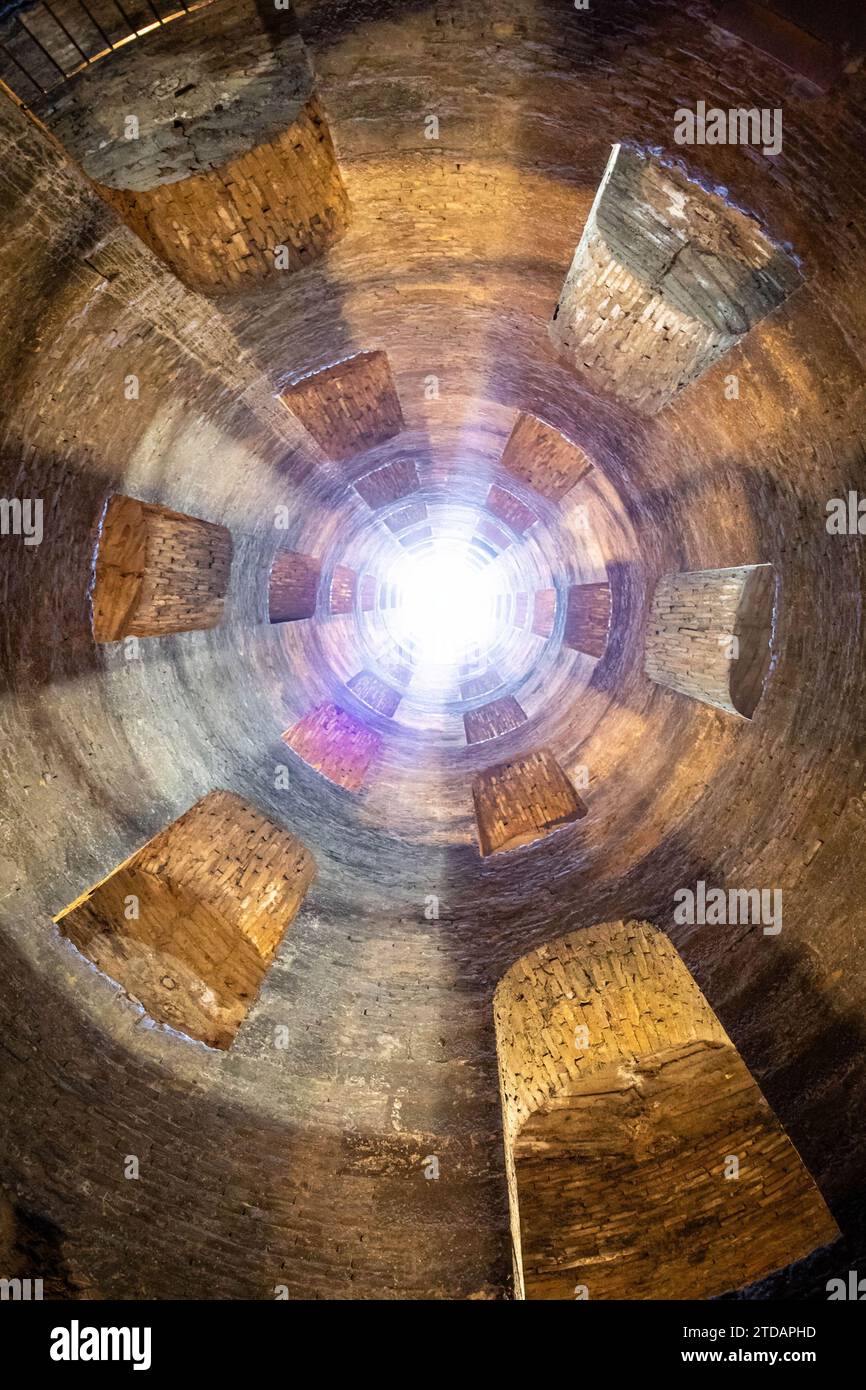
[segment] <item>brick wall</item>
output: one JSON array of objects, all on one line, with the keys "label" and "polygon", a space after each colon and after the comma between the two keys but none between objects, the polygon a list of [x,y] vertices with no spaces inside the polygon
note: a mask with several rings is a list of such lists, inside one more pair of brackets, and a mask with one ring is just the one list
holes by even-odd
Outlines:
[{"label": "brick wall", "polygon": [[464,712],[464,727],[467,744],[479,743],[509,732],[526,721],[526,715],[514,696],[506,696],[472,710]]},{"label": "brick wall", "polygon": [[377,588],[377,580],[375,576],[370,574],[366,574],[361,577],[359,591],[359,595],[361,611],[366,612],[372,611],[375,607]]},{"label": "brick wall", "polygon": [[532,632],[537,635],[546,638],[550,636],[554,627],[556,608],[556,590],[551,588],[536,592],[534,599]]},{"label": "brick wall", "polygon": [[382,741],[379,735],[349,714],[333,704],[323,704],[310,712],[282,735],[283,741],[300,757],[324,777],[351,792],[358,792],[364,783],[369,768],[381,749]]},{"label": "brick wall", "polygon": [[460,688],[461,698],[466,700],[476,698],[485,694],[501,685],[503,681],[502,674],[496,666],[490,666],[484,671],[474,676],[469,677],[461,681]]},{"label": "brick wall", "polygon": [[564,772],[549,749],[539,749],[523,757],[487,769],[472,780],[472,790],[480,852],[483,857],[499,851],[514,849],[542,838],[556,829],[585,815],[586,809]]},{"label": "brick wall", "polygon": [[398,460],[375,470],[356,481],[354,487],[371,509],[375,510],[418,490],[419,480],[416,466],[413,462],[406,460]]},{"label": "brick wall", "polygon": [[[69,53],[77,73],[36,100],[31,107],[97,185],[140,192],[222,167],[251,148],[270,141],[290,125],[313,91],[313,76],[306,49],[289,10],[276,10],[265,25],[253,0],[220,0],[162,28],[154,27],[84,68],[79,54]],[[67,0],[65,22],[81,38],[93,39],[95,32]],[[55,40],[61,31],[49,20],[41,32]],[[136,118],[137,130],[128,130],[129,116]],[[104,0],[102,20],[116,21],[119,15],[106,16]],[[138,0],[141,9],[146,12],[147,0]]]},{"label": "brick wall", "polygon": [[482,518],[479,522],[476,529],[476,535],[485,541],[497,551],[506,550],[512,543],[512,537],[488,519]]},{"label": "brick wall", "polygon": [[391,513],[385,520],[386,525],[393,533],[398,533],[419,524],[427,519],[428,514],[426,504],[420,501],[409,504]]},{"label": "brick wall", "polygon": [[657,584],[648,621],[644,667],[647,675],[656,682],[731,713],[752,717],[771,669],[775,590],[773,566],[761,565],[666,575]]},{"label": "brick wall", "polygon": [[587,474],[592,465],[584,452],[551,426],[529,414],[521,414],[516,421],[501,460],[502,466],[514,476],[551,501],[558,501]]},{"label": "brick wall", "polygon": [[496,484],[492,484],[486,497],[486,507],[493,515],[519,534],[523,535],[538,518],[532,510],[511,493]]},{"label": "brick wall", "polygon": [[269,576],[269,618],[272,623],[293,621],[312,617],[315,613],[321,564],[317,558],[295,552],[286,551],[277,553]]},{"label": "brick wall", "polygon": [[597,583],[571,586],[568,592],[564,634],[563,638],[565,645],[591,656],[599,658],[604,654],[610,622],[610,589],[608,583]]},{"label": "brick wall", "polygon": [[[494,1004],[518,1288],[526,1298],[574,1299],[576,1285],[585,1285],[590,1298],[703,1298],[747,1284],[835,1239],[836,1225],[798,1156],[667,936],[643,922],[618,922],[574,932],[529,954],[510,968],[497,990]],[[740,1160],[739,1177],[724,1177],[729,1154]]]},{"label": "brick wall", "polygon": [[738,342],[744,334],[802,283],[794,262],[764,238],[756,223],[684,176],[619,145],[614,149],[549,329],[556,349],[594,384],[648,413],[655,413]]},{"label": "brick wall", "polygon": [[346,566],[338,565],[334,567],[329,594],[329,613],[334,614],[342,614],[352,612],[357,576],[354,570]]},{"label": "brick wall", "polygon": [[298,911],[316,870],[311,855],[295,837],[272,824],[253,806],[230,792],[216,791],[209,794],[56,918],[61,931],[98,967],[139,1000],[153,1018],[214,1047],[228,1048],[255,998],[288,924]]},{"label": "brick wall", "polygon": [[94,639],[98,642],[114,642],[126,636],[154,636],[215,627],[221,620],[229,582],[232,554],[232,538],[226,527],[117,494],[108,500],[100,528],[91,594]]},{"label": "brick wall", "polygon": [[383,681],[373,673],[365,670],[358,673],[349,680],[348,685],[358,699],[375,711],[388,717],[393,717],[400,702],[401,694]]},{"label": "brick wall", "polygon": [[359,354],[304,378],[282,392],[281,400],[297,417],[329,457],[336,461],[343,461],[389,439],[401,431],[404,423],[387,355],[384,351],[372,351]]},{"label": "brick wall", "polygon": [[[344,232],[348,224],[348,205],[327,123],[316,96],[312,96],[289,127],[270,142],[250,150],[219,169],[139,192],[98,186],[99,190],[128,224],[190,288],[207,293],[245,290],[262,278],[301,269],[317,260]],[[276,248],[283,248],[278,265]]]},{"label": "brick wall", "polygon": [[[715,18],[715,23],[728,32],[742,38],[807,80],[814,94],[827,91],[841,74],[843,67],[841,55],[782,15],[786,8],[792,11],[792,18],[799,19],[803,16],[802,4],[785,5],[785,0],[775,0],[773,9],[752,0],[726,0]],[[828,16],[848,10],[846,18],[841,20],[840,31],[834,37],[850,40],[855,24],[859,21],[862,42],[863,11],[857,3],[851,4],[844,0],[842,4],[828,7]],[[810,7],[809,24],[813,28],[821,25],[822,13]],[[833,26],[831,18],[828,28],[832,35]]]},{"label": "brick wall", "polygon": [[[104,198],[190,288],[212,293],[241,289],[278,272],[273,248],[285,247],[286,270],[299,269],[320,257],[348,227],[348,204],[325,116],[314,90],[310,64],[289,12],[275,11],[264,25],[252,0],[220,0],[185,19],[147,33],[86,69],[34,104],[38,115],[84,168]],[[139,122],[134,138],[129,138],[127,124],[130,114]]]},{"label": "brick wall", "polygon": [[528,610],[528,595],[525,593],[519,593],[515,599],[513,619],[513,626],[520,628],[525,627]]}]

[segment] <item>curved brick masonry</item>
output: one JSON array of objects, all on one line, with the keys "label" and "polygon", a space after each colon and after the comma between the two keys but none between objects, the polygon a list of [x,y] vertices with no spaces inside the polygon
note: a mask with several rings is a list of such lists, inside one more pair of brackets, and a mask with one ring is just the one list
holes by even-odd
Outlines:
[{"label": "curved brick masonry", "polygon": [[[565,7],[520,3],[493,10],[468,0],[406,5],[304,5],[305,30],[355,214],[327,262],[210,307],[182,287],[26,113],[0,100],[3,417],[3,495],[45,498],[45,541],[35,549],[3,537],[6,833],[0,866],[1,1175],[21,1206],[55,1228],[77,1294],[96,1299],[271,1299],[280,1283],[292,1299],[497,1299],[510,1297],[510,1238],[490,997],[508,966],[553,937],[669,905],[673,884],[783,885],[783,933],[670,927],[679,949],[831,1206],[845,1240],[748,1290],[748,1298],[826,1299],[826,1278],[864,1265],[866,1065],[862,886],[855,865],[862,831],[865,549],[857,537],[827,537],[824,504],[856,484],[862,464],[866,346],[863,196],[863,74],[850,74],[828,101],[799,101],[786,70],[713,27],[716,0]],[[460,709],[439,738],[395,720],[370,783],[354,798],[290,753],[277,735],[366,664],[350,651],[329,671],[324,644],[338,653],[350,620],[267,626],[267,575],[279,544],[368,572],[367,553],[348,537],[371,517],[345,482],[411,451],[423,479],[478,505],[495,478],[517,409],[552,423],[594,463],[561,512],[586,502],[591,534],[570,523],[550,569],[519,580],[526,593],[609,577],[617,602],[603,671],[572,651],[514,691],[531,719],[505,743],[466,748]],[[807,283],[651,422],[549,354],[545,329],[615,137],[670,149],[676,105],[714,89],[721,72],[735,105],[785,106],[785,145],[778,160],[723,146],[692,153],[707,177],[803,255]],[[147,1021],[49,925],[53,915],[217,784],[238,792],[311,847],[320,873],[230,1051],[187,1045]],[[94,646],[86,600],[96,523],[108,492],[152,499],[230,527],[238,551],[224,621],[208,634],[140,644],[140,661]],[[746,723],[656,686],[643,673],[646,614],[659,576],[760,561],[773,563],[781,598],[774,675],[753,721]],[[407,435],[343,469],[320,469],[274,389],[363,346],[387,346],[406,411]],[[522,851],[478,857],[468,776],[528,739],[590,775],[592,815]],[[439,143],[423,138],[421,101],[446,75]],[[146,1146],[143,1183],[126,1182],[119,1159]],[[398,651],[371,669],[401,686]],[[510,663],[502,660],[500,686],[473,705],[510,693]],[[124,399],[125,372],[140,374],[141,399]],[[724,398],[726,371],[739,372],[740,400]],[[439,1156],[441,1180],[425,1181],[425,1155]],[[571,572],[592,533],[600,547]],[[426,895],[439,897],[439,920],[426,917]],[[344,696],[369,725],[385,721]]]},{"label": "curved brick masonry", "polygon": [[353,607],[358,577],[355,571],[346,566],[336,565],[333,570],[329,592],[328,612],[333,615],[350,613]]},{"label": "curved brick masonry", "polygon": [[533,843],[557,829],[585,816],[588,810],[550,750],[543,748],[522,757],[488,768],[473,779],[472,792],[481,857],[502,851],[511,850]]},{"label": "curved brick masonry", "polygon": [[388,529],[397,534],[419,525],[427,519],[428,513],[426,503],[417,501],[397,509],[383,519]]},{"label": "curved brick masonry", "polygon": [[645,669],[649,678],[684,694],[746,718],[751,718],[760,700],[772,668],[775,619],[776,585],[773,567],[765,564],[670,575],[661,578],[655,590],[647,627]]},{"label": "curved brick masonry", "polygon": [[541,947],[511,966],[497,990],[494,1003],[517,1290],[526,1299],[650,1299],[707,1298],[744,1286],[836,1239],[835,1223],[803,1163],[668,937],[644,922],[615,922],[575,932]]},{"label": "curved brick masonry", "polygon": [[619,144],[611,156],[549,328],[556,349],[596,385],[652,415],[726,353],[765,315],[780,305],[802,282],[794,261],[765,238],[757,223],[680,173]]},{"label": "curved brick masonry", "polygon": [[488,519],[483,519],[478,522],[473,543],[479,542],[484,550],[493,553],[497,553],[508,548],[513,542],[513,538],[501,528]]},{"label": "curved brick masonry", "polygon": [[0,1268],[4,1270],[3,1278],[9,1281],[20,1280],[21,1298],[32,1299],[70,1300],[76,1297],[77,1291],[66,1266],[63,1247],[63,1234],[54,1224],[37,1214],[27,1210],[0,1189]]},{"label": "curved brick masonry", "polygon": [[275,273],[300,269],[322,256],[348,226],[348,204],[325,116],[315,91],[309,61],[289,10],[275,10],[264,26],[253,0],[221,0],[171,24],[147,33],[88,67],[34,103],[34,110],[82,166],[107,201],[189,288],[211,293],[240,290]]},{"label": "curved brick masonry", "polygon": [[467,745],[486,741],[512,731],[526,721],[527,716],[514,696],[509,695],[470,711],[465,711],[463,717]]},{"label": "curved brick masonry", "polygon": [[556,606],[556,590],[552,588],[537,591],[534,597],[532,632],[536,635],[547,639],[552,634],[555,622]]},{"label": "curved brick masonry", "polygon": [[363,476],[354,483],[354,487],[370,508],[374,510],[396,501],[418,490],[419,482],[416,464],[410,460],[400,460],[386,465]]},{"label": "curved brick masonry", "polygon": [[316,873],[312,856],[294,836],[278,828],[249,803],[228,792],[214,790],[55,918],[60,930],[90,961],[137,999],[154,1019],[215,1048],[228,1048],[257,995],[268,968]]},{"label": "curved brick masonry", "polygon": [[327,124],[318,99],[313,95],[287,129],[268,144],[255,147],[219,169],[138,193],[101,187],[100,191],[141,239],[162,258],[186,285],[203,293],[238,292],[272,275],[300,270],[318,260],[344,232],[348,221],[348,206]]},{"label": "curved brick masonry", "polygon": [[283,741],[301,758],[325,778],[348,791],[358,792],[365,782],[368,770],[381,751],[383,741],[379,735],[347,712],[332,704],[324,704],[311,711],[282,735]]},{"label": "curved brick masonry", "polygon": [[348,687],[359,700],[373,710],[387,717],[393,717],[401,701],[401,693],[390,686],[373,673],[365,670],[359,672],[348,681]]},{"label": "curved brick masonry", "polygon": [[566,645],[587,655],[598,658],[603,655],[606,647],[610,622],[611,603],[610,586],[605,582],[571,586],[568,591],[563,640]]},{"label": "curved brick masonry", "polygon": [[486,508],[491,514],[521,536],[539,519],[535,512],[511,493],[497,484],[491,484],[486,499]]},{"label": "curved brick masonry", "polygon": [[[821,39],[823,29],[831,43],[847,35],[847,24],[858,23],[862,33],[863,13],[856,1],[844,0],[825,9],[805,7],[796,0],[777,0],[771,10],[757,0],[725,0],[715,17],[715,24],[775,59],[805,80],[800,86],[799,95],[813,95],[828,91],[841,75],[844,67],[844,58]],[[795,20],[803,18],[806,10],[810,32],[805,31]]]},{"label": "curved brick masonry", "polygon": [[572,443],[553,427],[529,414],[521,414],[515,423],[501,459],[502,467],[543,496],[554,502],[559,501],[588,473],[592,466],[591,462],[580,448]]},{"label": "curved brick masonry", "polygon": [[285,551],[277,553],[270,573],[268,593],[269,619],[271,623],[295,621],[312,617],[315,613],[321,566],[321,562],[313,556]]},{"label": "curved brick masonry", "polygon": [[222,618],[232,559],[232,540],[228,528],[132,498],[118,495],[109,498],[100,526],[91,594],[94,639],[101,643],[117,641],[127,636],[156,636],[215,627]]},{"label": "curved brick masonry", "polygon": [[497,667],[492,666],[477,675],[467,675],[466,679],[462,680],[460,686],[461,699],[472,699],[485,695],[503,684],[503,675]]},{"label": "curved brick masonry", "polygon": [[358,354],[307,376],[283,389],[280,399],[299,420],[328,456],[335,461],[344,461],[393,437],[402,430],[404,422],[387,355],[384,351],[378,350]]}]

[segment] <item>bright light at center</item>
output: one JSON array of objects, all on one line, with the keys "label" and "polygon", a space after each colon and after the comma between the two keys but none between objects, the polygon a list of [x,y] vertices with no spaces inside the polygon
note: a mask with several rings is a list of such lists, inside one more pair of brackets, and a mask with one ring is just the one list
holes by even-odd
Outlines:
[{"label": "bright light at center", "polygon": [[398,592],[394,617],[402,638],[413,645],[415,660],[422,665],[445,666],[457,664],[471,647],[488,648],[494,640],[498,624],[496,613],[497,581],[494,564],[478,567],[468,559],[466,543],[439,542],[432,553],[420,556],[407,555],[394,574]]}]

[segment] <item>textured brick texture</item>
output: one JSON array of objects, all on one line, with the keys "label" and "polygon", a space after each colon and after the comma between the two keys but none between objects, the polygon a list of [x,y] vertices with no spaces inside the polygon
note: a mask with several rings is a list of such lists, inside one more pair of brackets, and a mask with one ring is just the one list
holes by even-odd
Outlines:
[{"label": "textured brick texture", "polygon": [[483,518],[477,526],[476,535],[499,552],[506,549],[512,544],[512,537],[500,527],[491,521]]},{"label": "textured brick texture", "polygon": [[[815,92],[826,92],[841,73],[842,64],[839,54],[784,16],[784,0],[777,0],[773,10],[754,0],[725,0],[716,17],[716,22],[719,27],[745,41],[808,80]],[[816,20],[819,16],[811,15],[812,23]],[[849,5],[848,10],[853,14],[853,7]],[[859,16],[862,28],[862,9]],[[790,6],[796,13],[798,6]]]},{"label": "textured brick texture", "polygon": [[617,145],[614,150],[550,326],[554,344],[572,364],[604,390],[617,395],[648,414],[656,412],[734,346],[743,335],[798,287],[801,278],[792,260],[764,238],[757,224],[715,195],[635,151]]},{"label": "textured brick texture", "polygon": [[270,622],[274,623],[300,620],[312,617],[315,613],[321,566],[321,561],[313,556],[287,551],[277,553],[270,573],[268,594]]},{"label": "textured brick texture", "polygon": [[586,808],[562,769],[549,749],[540,749],[525,756],[487,769],[472,780],[472,790],[480,852],[483,856],[529,844],[586,814]]},{"label": "textured brick texture", "polygon": [[[528,1299],[574,1299],[576,1286],[584,1286],[590,1299],[707,1298],[750,1283],[834,1239],[837,1227],[799,1156],[668,938],[644,922],[616,922],[573,933],[535,951],[512,967],[497,988],[495,1011],[518,1289]],[[725,1178],[725,1164],[732,1154],[739,1162],[739,1176]]]},{"label": "textured brick texture", "polygon": [[[348,205],[326,119],[314,91],[307,55],[287,11],[276,11],[265,26],[252,0],[219,0],[187,18],[148,33],[91,66],[35,104],[39,115],[82,165],[104,197],[186,284],[207,294],[241,290],[268,276],[304,267],[319,258],[347,229]],[[131,113],[140,122],[136,139],[126,137],[126,120]],[[276,247],[285,247],[284,264],[276,264]],[[72,28],[80,27],[80,15],[71,15]]]},{"label": "textured brick texture", "polygon": [[354,487],[371,509],[377,509],[416,491],[419,486],[417,469],[411,461],[402,460],[384,466],[355,481]]},{"label": "textured brick texture", "polygon": [[647,627],[645,670],[650,679],[733,714],[751,717],[760,699],[771,669],[774,620],[775,584],[772,566],[760,565],[664,576],[656,588]]},{"label": "textured brick texture", "polygon": [[398,533],[420,524],[427,519],[428,513],[425,503],[420,501],[411,503],[392,512],[385,520],[386,525],[393,533]]},{"label": "textured brick texture", "polygon": [[209,794],[56,918],[62,933],[98,967],[136,998],[153,1018],[213,1047],[228,1048],[254,1000],[286,929],[300,907],[316,871],[311,855],[296,838],[275,826],[253,806],[228,792],[216,791]]},{"label": "textured brick texture", "polygon": [[486,500],[486,508],[491,514],[522,536],[538,519],[536,514],[527,506],[511,493],[494,483],[489,489]]},{"label": "textured brick texture", "polygon": [[585,453],[551,426],[529,414],[521,414],[516,421],[501,460],[502,466],[514,476],[551,501],[559,501],[585,476],[592,466]]},{"label": "textured brick texture", "polygon": [[541,637],[547,638],[551,635],[555,623],[556,605],[556,591],[552,588],[539,591],[534,595],[534,602],[532,628],[533,633]]},{"label": "textured brick texture", "polygon": [[387,717],[393,717],[400,702],[401,694],[370,671],[361,671],[351,678],[347,685],[357,698],[373,710]]},{"label": "textured brick texture", "polygon": [[94,638],[98,642],[114,642],[126,636],[157,636],[217,626],[222,617],[232,561],[232,539],[225,527],[118,494],[109,499],[100,526],[91,596]]},{"label": "textured brick texture", "polygon": [[331,459],[342,461],[385,441],[400,432],[404,423],[386,352],[374,351],[359,354],[306,377],[283,391],[281,398]]},{"label": "textured brick texture", "polygon": [[563,640],[567,646],[599,659],[604,653],[606,647],[610,622],[611,598],[609,585],[604,583],[571,586],[568,591]]},{"label": "textured brick texture", "polygon": [[321,257],[347,228],[348,206],[326,120],[317,99],[312,96],[290,127],[270,143],[250,150],[219,169],[138,193],[103,187],[101,192],[134,231],[150,246],[189,287],[207,293],[244,290],[261,279],[304,268]]},{"label": "textured brick texture", "polygon": [[513,620],[514,626],[520,628],[525,628],[528,611],[528,595],[525,593],[520,593],[516,596],[514,605]]},{"label": "textured brick texture", "polygon": [[[852,74],[828,102],[792,100],[789,72],[711,25],[716,0],[613,0],[586,10],[513,0],[332,6],[304,2],[301,16],[354,214],[326,261],[214,306],[182,287],[35,125],[0,101],[2,495],[45,498],[45,541],[31,552],[13,535],[0,542],[5,627],[0,868],[0,1179],[51,1227],[79,1297],[271,1300],[277,1282],[296,1300],[507,1298],[510,1282],[508,1214],[490,999],[504,970],[544,941],[626,914],[670,925],[671,884],[781,885],[786,895],[783,933],[669,926],[682,954],[830,1203],[845,1240],[752,1290],[751,1297],[826,1298],[826,1278],[864,1263],[866,1064],[862,893],[865,550],[861,539],[827,536],[823,506],[861,477],[866,415],[862,75]],[[494,479],[516,410],[534,413],[583,446],[594,465],[560,510],[586,502],[600,555],[555,546],[557,587],[610,574],[618,605],[603,671],[569,651],[539,671],[540,688],[514,691],[531,717],[533,743],[591,771],[591,815],[519,853],[477,857],[468,778],[496,746],[467,748],[456,716],[443,739],[395,724],[364,795],[351,798],[288,751],[278,734],[339,688],[321,653],[325,635],[351,623],[262,624],[267,574],[278,542],[333,566],[365,511],[345,481],[411,450],[423,479],[451,472],[461,496],[477,505]],[[722,146],[684,151],[687,162],[803,256],[805,285],[650,422],[551,354],[546,328],[615,137],[671,149],[672,113],[682,101],[719,92],[720,73],[735,105],[785,106],[785,145],[777,160]],[[187,1044],[155,1027],[48,926],[52,916],[216,784],[232,788],[311,846],[320,873],[229,1054]],[[210,633],[140,643],[140,661],[92,643],[87,596],[96,522],[108,491],[147,497],[229,526],[238,549],[224,622]],[[661,574],[771,561],[779,579],[777,663],[754,721],[736,720],[655,685],[642,673],[647,609]],[[371,345],[387,345],[407,419],[407,436],[346,470],[317,464],[310,437],[274,395],[283,384]],[[125,1182],[118,1158],[146,1143],[145,1182]],[[420,114],[439,109],[441,141],[426,141]],[[125,371],[141,374],[141,400],[123,400]],[[441,1180],[424,1181],[422,1160],[439,1155]],[[274,507],[290,508],[288,532],[275,537]],[[726,372],[739,373],[740,400],[724,398]],[[440,920],[423,916],[426,893],[440,897]],[[424,399],[427,374],[439,376],[439,400]],[[348,651],[340,680],[365,664]]]},{"label": "textured brick texture", "polygon": [[7,1279],[40,1279],[42,1286],[42,1297],[47,1300],[67,1300],[75,1298],[77,1291],[70,1277],[64,1258],[62,1234],[56,1227],[0,1193],[0,1263]]},{"label": "textured brick texture", "polygon": [[346,566],[338,565],[334,567],[329,594],[329,613],[334,614],[341,614],[350,613],[353,607],[357,578],[355,571]]},{"label": "textured brick texture", "polygon": [[506,696],[467,712],[463,715],[466,740],[468,744],[480,743],[509,732],[519,727],[526,719],[526,715],[514,696]]},{"label": "textured brick texture", "polygon": [[382,741],[379,735],[342,709],[332,704],[324,704],[307,714],[282,736],[284,742],[301,758],[325,778],[348,791],[358,792],[364,784],[369,768],[381,750]]},{"label": "textured brick texture", "polygon": [[[64,55],[78,71],[30,105],[95,183],[140,192],[222,167],[254,146],[270,141],[290,125],[312,93],[313,76],[303,42],[289,10],[275,11],[271,24],[263,24],[253,0],[216,0],[161,28],[154,25],[145,0],[135,0],[143,19],[151,21],[149,29],[86,67],[70,45]],[[96,39],[96,53],[105,49],[74,0],[62,0],[54,12],[86,49]],[[38,35],[54,54],[63,36],[40,3],[32,8]],[[111,13],[112,0],[97,0],[97,16],[115,36],[119,12]],[[139,125],[134,134],[126,128],[131,114]]]},{"label": "textured brick texture", "polygon": [[469,677],[461,681],[460,688],[461,698],[467,700],[482,696],[495,689],[503,683],[503,677],[501,671],[496,666],[492,666],[477,675]]}]

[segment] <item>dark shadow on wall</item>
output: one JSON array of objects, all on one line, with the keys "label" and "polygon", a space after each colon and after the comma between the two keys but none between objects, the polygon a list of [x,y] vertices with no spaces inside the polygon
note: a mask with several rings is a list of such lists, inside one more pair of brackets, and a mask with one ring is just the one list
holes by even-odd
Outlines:
[{"label": "dark shadow on wall", "polygon": [[826,1283],[831,1277],[846,1280],[849,1269],[866,1269],[866,1153],[862,1147],[860,1121],[866,1100],[866,1026],[855,1006],[844,1006],[820,992],[809,948],[787,935],[764,936],[762,926],[679,926],[674,923],[674,889],[665,885],[695,886],[699,878],[712,887],[736,887],[676,835],[672,835],[620,884],[604,884],[585,892],[579,904],[566,912],[550,898],[548,920],[537,912],[535,949],[567,933],[618,919],[648,920],[665,932],[673,941],[812,1175],[842,1232],[840,1239],[746,1289],[724,1296],[766,1299],[827,1299]]},{"label": "dark shadow on wall", "polygon": [[641,632],[644,586],[638,566],[629,562],[615,561],[606,566],[606,575],[610,588],[611,601],[610,622],[605,650],[595,664],[589,683],[591,689],[612,695],[620,687],[629,665],[629,653],[635,651],[635,644]]},{"label": "dark shadow on wall", "polygon": [[[18,1205],[11,1194],[0,1191],[0,1278],[41,1281],[41,1297],[50,1300],[68,1300],[80,1297],[81,1293],[72,1280],[65,1262],[62,1233],[58,1227],[43,1217]],[[31,1286],[31,1297],[36,1296]]]},{"label": "dark shadow on wall", "polygon": [[[271,1019],[284,1016],[277,996],[262,1013],[261,1053],[218,1058],[196,1044],[166,1038],[180,1052],[177,1071],[168,1060],[134,1054],[79,1012],[45,975],[37,978],[19,952],[5,941],[0,946],[5,989],[0,1002],[0,1037],[16,1036],[15,1049],[3,1046],[0,1070],[0,1107],[9,1120],[3,1127],[0,1178],[29,1212],[38,1211],[30,1266],[37,1278],[56,1267],[56,1251],[62,1248],[69,1296],[129,1299],[272,1299],[281,1284],[293,1299],[374,1298],[504,1298],[509,1294],[508,1237],[501,1155],[494,1126],[479,1134],[477,1105],[438,1088],[442,1112],[428,1111],[423,1130],[410,1124],[425,1062],[408,1059],[392,1078],[407,1100],[405,1133],[364,1117],[355,1078],[349,1110],[330,1105],[333,1121],[327,1128],[309,1118],[309,1096],[295,1077],[311,1074],[302,1036],[298,1054],[274,1051]],[[347,921],[342,931],[346,977],[363,969],[364,945]],[[347,1055],[331,1078],[331,1086],[366,1063]],[[125,1154],[140,1158],[140,1178],[130,1182],[124,1174]],[[423,1163],[430,1154],[439,1159],[440,1180],[427,1181]],[[493,1055],[488,1071],[491,1116],[497,1090]],[[254,1081],[261,1105],[247,1107],[241,1098]],[[58,1064],[50,1068],[34,1060],[49,1047]],[[492,1041],[492,1022],[486,1014],[477,1024]],[[50,1132],[34,1125],[34,1118],[52,1116]],[[331,1022],[332,1001],[322,1000],[325,1022]]]},{"label": "dark shadow on wall", "polygon": [[99,671],[103,661],[93,641],[88,594],[100,515],[107,495],[116,488],[111,478],[93,466],[80,467],[63,454],[42,452],[17,468],[8,464],[12,458],[26,459],[29,452],[23,442],[4,443],[3,496],[26,496],[41,501],[43,538],[39,543],[29,547],[22,536],[2,536],[4,641],[0,671],[0,687],[20,694],[35,687],[76,680]]}]

